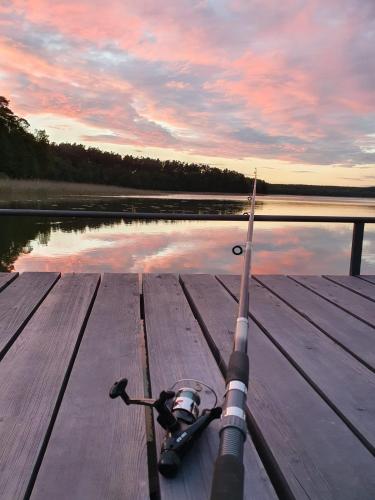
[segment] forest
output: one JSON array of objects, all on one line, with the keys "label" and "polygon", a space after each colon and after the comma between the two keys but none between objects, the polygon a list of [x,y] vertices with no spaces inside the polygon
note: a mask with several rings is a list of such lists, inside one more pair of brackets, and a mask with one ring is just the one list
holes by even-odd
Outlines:
[{"label": "forest", "polygon": [[[14,114],[10,108],[8,99],[0,95],[0,178],[29,179],[39,179],[109,185],[133,188],[172,191],[234,193],[249,193],[252,188],[252,179],[232,170],[215,168],[204,164],[186,163],[174,160],[166,161],[144,157],[137,157],[102,151],[97,148],[76,144],[51,142],[43,129],[31,133],[29,124],[25,119]],[[352,187],[285,184],[273,184],[257,179],[257,190],[258,194],[329,196],[356,196],[375,197],[375,187]]]},{"label": "forest", "polygon": [[333,186],[293,184],[268,184],[266,186],[266,193],[271,195],[274,194],[279,195],[314,196],[330,196],[353,197],[375,197],[375,187],[363,187],[341,186]]},{"label": "forest", "polygon": [[[0,176],[21,179],[42,179],[99,184],[114,185],[132,188],[174,191],[239,193],[246,193],[251,190],[252,180],[233,170],[213,168],[207,165],[174,161],[163,161],[156,159],[126,155],[102,151],[98,148],[86,147],[80,144],[56,143],[50,142],[46,132],[42,130],[31,133],[29,124],[26,120],[15,115],[9,107],[9,100],[0,96]],[[258,180],[258,192],[265,192],[266,182]]]}]

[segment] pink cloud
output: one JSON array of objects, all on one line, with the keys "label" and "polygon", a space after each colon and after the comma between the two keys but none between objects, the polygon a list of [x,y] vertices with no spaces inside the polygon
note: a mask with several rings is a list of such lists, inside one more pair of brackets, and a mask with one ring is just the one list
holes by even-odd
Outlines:
[{"label": "pink cloud", "polygon": [[166,83],[166,87],[168,88],[175,89],[184,89],[191,88],[191,86],[189,83],[178,81],[171,81]]},{"label": "pink cloud", "polygon": [[58,0],[51,2],[47,0],[14,0],[13,4],[16,12],[22,15],[30,22],[49,28],[57,29],[60,33],[77,39],[96,42],[121,38],[128,41],[129,47],[139,39],[141,31],[141,21],[138,17],[129,15],[128,10],[124,2],[112,2],[110,6],[106,2],[81,0],[73,2]]},{"label": "pink cloud", "polygon": [[113,0],[110,6],[98,0],[12,0],[0,10],[0,58],[3,88],[17,112],[27,112],[29,120],[35,114],[50,114],[78,119],[85,124],[103,129],[97,137],[142,147],[163,147],[201,155],[240,158],[252,156],[287,160],[302,163],[371,163],[357,144],[375,130],[371,119],[375,106],[373,74],[375,70],[371,47],[375,42],[371,24],[374,14],[372,0],[364,0],[361,9],[357,9],[355,0],[338,1],[309,0],[303,3],[287,0],[208,2],[185,0],[178,2],[167,0],[161,6],[150,0],[139,2]]},{"label": "pink cloud", "polygon": [[[146,234],[142,225],[133,225],[124,227],[123,232],[113,231],[112,226],[102,226],[99,230],[82,232],[80,239],[81,246],[73,253],[72,248],[72,235],[57,229],[52,233],[50,246],[36,253],[33,249],[28,254],[21,254],[15,264],[15,271],[36,270],[70,271],[159,272],[206,272],[214,274],[226,273],[240,274],[242,270],[243,260],[233,255],[231,251],[234,244],[243,242],[244,228],[242,224],[228,224],[223,227],[211,227],[207,238],[207,228],[193,223],[179,223],[174,225],[154,224],[153,230]],[[349,264],[350,242],[350,233],[337,228],[333,230],[319,227],[276,227],[271,230],[262,228],[261,223],[254,232],[255,241],[253,265],[253,273],[266,274],[314,274],[346,272]],[[58,235],[58,253],[54,239],[56,231]],[[49,248],[54,249],[49,254]]]}]

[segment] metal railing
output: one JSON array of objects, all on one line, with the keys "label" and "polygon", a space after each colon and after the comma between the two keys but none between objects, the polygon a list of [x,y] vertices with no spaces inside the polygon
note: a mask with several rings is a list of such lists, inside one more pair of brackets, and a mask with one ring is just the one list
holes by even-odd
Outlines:
[{"label": "metal railing", "polygon": [[[63,217],[94,218],[106,219],[139,220],[184,220],[207,221],[248,221],[248,215],[195,214],[193,213],[157,213],[98,211],[76,210],[47,210],[25,209],[0,209],[0,216],[31,216],[56,218]],[[340,217],[336,216],[315,216],[271,215],[255,215],[255,221],[280,222],[300,222],[323,223],[349,223],[353,224],[353,231],[349,274],[352,276],[360,275],[362,255],[364,228],[366,223],[375,223],[375,217],[368,217],[356,216],[352,217],[344,216]]]}]

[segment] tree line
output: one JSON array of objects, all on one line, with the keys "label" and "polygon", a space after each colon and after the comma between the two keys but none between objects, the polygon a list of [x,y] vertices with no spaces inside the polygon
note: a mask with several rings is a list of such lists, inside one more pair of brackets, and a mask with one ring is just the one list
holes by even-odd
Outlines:
[{"label": "tree line", "polygon": [[[180,162],[175,160],[163,161],[156,159],[106,152],[94,147],[86,147],[80,144],[56,143],[50,142],[46,132],[42,130],[30,133],[28,121],[15,115],[9,107],[9,100],[0,96],[0,151],[1,157],[0,174],[4,177],[23,179],[42,179],[113,185],[143,189],[203,192],[247,193],[251,190],[252,180],[238,172],[227,169],[222,170],[202,164]],[[259,192],[265,192],[266,182],[258,181]]]},{"label": "tree line", "polygon": [[[252,179],[238,172],[227,169],[222,170],[204,164],[186,163],[175,160],[165,161],[143,157],[123,156],[119,154],[77,144],[62,143],[58,144],[51,142],[43,129],[31,134],[29,124],[25,119],[15,115],[9,107],[9,100],[0,95],[0,177],[24,179],[46,179],[50,180],[112,185],[142,189],[177,191],[235,193],[249,193],[252,189]],[[258,194],[275,194],[329,196],[360,196],[375,197],[375,187],[352,187],[309,185],[273,184],[257,179],[257,190]]]},{"label": "tree line", "polygon": [[375,187],[363,187],[341,186],[332,186],[293,184],[267,184],[266,190],[267,194],[307,196],[329,196],[352,197],[375,197]]}]

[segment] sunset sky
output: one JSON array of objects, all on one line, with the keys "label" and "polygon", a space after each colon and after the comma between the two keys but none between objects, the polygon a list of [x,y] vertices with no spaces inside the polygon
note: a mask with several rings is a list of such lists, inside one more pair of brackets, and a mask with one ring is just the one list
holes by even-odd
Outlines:
[{"label": "sunset sky", "polygon": [[32,129],[45,129],[52,140],[78,142],[123,154],[203,162],[221,168],[230,168],[251,175],[256,165],[261,178],[271,182],[375,186],[375,0],[114,0],[0,0],[0,94],[10,99],[12,109],[29,121]]}]

